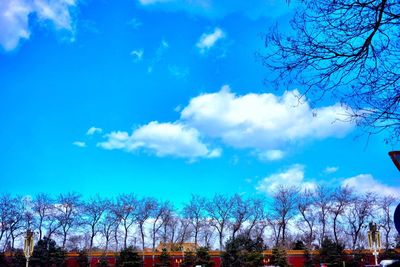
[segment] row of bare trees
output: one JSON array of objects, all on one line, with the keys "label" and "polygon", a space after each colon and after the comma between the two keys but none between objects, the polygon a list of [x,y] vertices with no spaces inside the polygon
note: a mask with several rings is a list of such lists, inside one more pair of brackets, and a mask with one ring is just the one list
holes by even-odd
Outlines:
[{"label": "row of bare trees", "polygon": [[148,197],[140,198],[133,194],[122,194],[113,199],[104,198],[98,195],[85,199],[75,193],[60,194],[56,198],[46,194],[39,194],[33,197],[22,197],[5,194],[0,195],[0,250],[4,251],[21,245],[25,231],[30,228],[36,232],[36,239],[41,239],[45,236],[57,240],[61,247],[68,250],[87,249],[119,250],[132,245],[143,249],[148,248],[155,251],[159,242],[175,244],[175,250],[184,242],[192,242],[202,246],[223,249],[224,242],[229,238],[243,233],[255,238],[263,238],[267,246],[271,247],[280,245],[289,248],[294,241],[301,240],[310,249],[318,247],[324,238],[329,238],[338,244],[342,244],[351,249],[367,247],[366,234],[368,223],[372,220],[378,224],[382,237],[382,242],[386,249],[394,246],[395,231],[393,229],[392,213],[397,200],[390,196],[378,196],[372,193],[358,194],[346,187],[331,188],[320,186],[312,190],[302,190],[298,188],[279,186],[271,196],[265,197],[258,196],[254,197],[216,195],[210,199],[195,195],[178,209],[170,202]]}]

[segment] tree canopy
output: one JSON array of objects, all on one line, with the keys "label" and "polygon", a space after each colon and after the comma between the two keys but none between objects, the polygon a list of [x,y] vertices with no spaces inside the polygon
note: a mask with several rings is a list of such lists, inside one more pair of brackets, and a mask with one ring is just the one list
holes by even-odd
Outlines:
[{"label": "tree canopy", "polygon": [[323,0],[319,1],[301,0],[296,3],[296,12],[290,22],[291,31],[284,33],[277,25],[270,30],[266,37],[266,44],[268,51],[263,57],[263,63],[273,71],[271,80],[278,86],[298,86],[304,89],[304,94],[312,100],[317,101],[327,94],[338,100],[347,107],[349,119],[364,127],[370,133],[376,133],[388,128],[394,141],[399,141],[400,133],[400,2],[393,0],[378,0],[374,1],[364,0]]}]

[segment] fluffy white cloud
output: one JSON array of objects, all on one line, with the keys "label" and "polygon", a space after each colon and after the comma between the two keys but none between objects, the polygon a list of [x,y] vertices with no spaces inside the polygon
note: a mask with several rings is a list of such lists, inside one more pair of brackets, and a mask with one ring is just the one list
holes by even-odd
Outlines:
[{"label": "fluffy white cloud", "polygon": [[200,52],[200,53],[204,53],[214,46],[217,42],[219,40],[225,38],[226,34],[220,28],[216,27],[213,32],[201,34],[202,35],[196,45]]},{"label": "fluffy white cloud", "polygon": [[103,129],[99,128],[92,126],[91,129],[90,127],[86,133],[86,135],[94,135],[96,133],[100,133],[103,131],[101,130]]},{"label": "fluffy white cloud", "polygon": [[[191,99],[187,107],[176,109],[180,114],[180,119],[175,122],[160,123],[155,121],[140,127],[131,134],[119,131],[115,131],[106,135],[107,140],[97,145],[105,149],[119,149],[127,151],[134,151],[141,149],[154,152],[158,156],[172,156],[188,158],[217,157],[221,156],[221,150],[210,149],[207,145],[202,142],[200,136],[220,140],[225,144],[235,148],[250,148],[254,154],[261,160],[270,161],[282,159],[286,153],[282,148],[295,145],[306,140],[321,139],[331,137],[343,137],[353,129],[354,125],[344,121],[346,117],[346,107],[335,105],[320,108],[312,109],[306,101],[299,101],[299,94],[296,90],[285,92],[281,97],[270,93],[259,94],[251,93],[239,96],[231,92],[229,86],[224,86],[219,92],[200,95]],[[333,168],[327,171],[334,172]]]},{"label": "fluffy white cloud", "polygon": [[80,148],[86,147],[86,143],[81,141],[74,141],[72,144],[78,147],[82,147]]},{"label": "fluffy white cloud", "polygon": [[154,8],[169,11],[183,11],[195,15],[211,18],[221,18],[228,15],[238,13],[243,14],[248,17],[254,19],[261,17],[276,17],[285,14],[295,7],[296,3],[291,3],[291,5],[287,5],[278,0],[271,0],[267,1],[263,0],[254,0],[250,1],[236,0],[229,1],[223,0],[138,0],[139,4],[147,8]]},{"label": "fluffy white cloud", "polygon": [[225,143],[238,148],[254,148],[260,150],[274,150],[279,149],[284,145],[291,145],[301,140],[308,139],[321,139],[331,137],[343,137],[353,129],[354,125],[344,121],[346,117],[346,108],[338,104],[320,108],[312,109],[306,101],[299,101],[299,91],[286,91],[281,97],[270,93],[258,94],[251,93],[239,96],[231,92],[229,86],[224,86],[219,92],[200,95],[191,99],[189,105],[184,108],[181,113],[181,120],[188,125],[211,137],[219,138]]},{"label": "fluffy white cloud", "polygon": [[339,167],[331,166],[329,166],[325,168],[324,172],[328,174],[334,173],[338,171]]},{"label": "fluffy white cloud", "polygon": [[179,123],[161,123],[154,121],[135,129],[131,135],[126,132],[112,132],[106,135],[107,140],[98,144],[98,146],[108,150],[115,149],[120,149],[131,152],[141,149],[153,152],[160,157],[167,156],[171,156],[194,159],[197,158],[212,158],[221,156],[221,149],[209,149],[200,139],[199,133],[196,129],[188,127]]},{"label": "fluffy white cloud", "polygon": [[30,37],[29,20],[29,16],[33,14],[41,21],[48,21],[52,23],[56,29],[61,29],[69,31],[73,31],[73,22],[70,10],[77,5],[76,4],[75,0],[2,0],[0,3],[0,45],[7,51],[11,51],[17,47],[21,39],[27,39]]},{"label": "fluffy white cloud", "polygon": [[274,192],[278,187],[282,185],[287,186],[293,186],[298,187],[302,189],[314,189],[316,186],[316,184],[312,182],[306,182],[304,179],[304,166],[299,164],[295,164],[282,172],[276,173],[266,177],[258,183],[256,190],[270,194]]},{"label": "fluffy white cloud", "polygon": [[392,187],[384,184],[377,180],[370,174],[361,174],[356,176],[345,179],[342,183],[342,186],[348,186],[352,188],[356,191],[360,193],[365,193],[370,192],[375,193],[379,195],[394,196],[399,196],[400,194],[400,187]]}]

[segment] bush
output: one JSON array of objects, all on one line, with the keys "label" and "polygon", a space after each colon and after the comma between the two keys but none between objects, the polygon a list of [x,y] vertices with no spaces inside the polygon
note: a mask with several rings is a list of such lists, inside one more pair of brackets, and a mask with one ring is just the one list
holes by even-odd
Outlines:
[{"label": "bush", "polygon": [[186,267],[190,267],[194,266],[196,262],[196,258],[195,254],[191,251],[185,251],[183,261],[181,266]]},{"label": "bush", "polygon": [[207,267],[212,267],[214,263],[211,260],[209,253],[209,249],[206,247],[199,247],[196,251],[196,260],[195,264],[197,265],[201,265]]},{"label": "bush", "polygon": [[281,247],[274,247],[272,250],[272,255],[271,264],[274,265],[282,267],[289,267],[289,265],[287,261],[287,256],[285,248]]},{"label": "bush", "polygon": [[54,265],[57,266],[64,266],[65,256],[65,252],[62,248],[58,247],[55,241],[44,236],[43,240],[39,240],[37,244],[35,245],[34,249],[33,254],[30,260],[32,266],[49,267]]},{"label": "bush", "polygon": [[96,267],[109,267],[109,264],[107,260],[107,257],[103,256],[99,259],[99,261],[96,265]]},{"label": "bush", "polygon": [[169,253],[168,253],[166,248],[163,248],[159,259],[160,262],[156,265],[162,267],[167,267],[171,266],[171,259],[169,255]]},{"label": "bush", "polygon": [[337,244],[330,239],[329,238],[325,238],[322,242],[321,247],[319,251],[319,262],[322,263],[326,263],[330,266],[335,267],[340,267],[343,265],[343,261],[345,261],[344,253],[343,251],[344,247],[342,245],[338,244]]},{"label": "bush", "polygon": [[121,250],[120,254],[118,258],[118,266],[121,267],[141,267],[141,259],[138,254],[136,250],[131,246],[127,248],[122,250]]},{"label": "bush", "polygon": [[222,267],[257,267],[262,265],[263,255],[262,256],[263,246],[263,242],[261,239],[253,240],[246,234],[241,234],[234,238],[229,239],[226,243],[226,251],[222,255]]},{"label": "bush", "polygon": [[79,267],[85,267],[89,266],[89,263],[88,254],[86,250],[82,250],[78,252],[80,253],[79,254],[77,258],[77,263]]}]

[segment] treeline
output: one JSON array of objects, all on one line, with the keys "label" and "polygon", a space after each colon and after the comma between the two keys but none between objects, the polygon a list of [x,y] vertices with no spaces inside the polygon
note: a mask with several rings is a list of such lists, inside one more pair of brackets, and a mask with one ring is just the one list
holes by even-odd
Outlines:
[{"label": "treeline", "polygon": [[302,190],[292,187],[279,186],[269,197],[236,195],[229,196],[216,194],[210,199],[195,195],[178,209],[170,201],[162,201],[149,197],[138,197],[134,194],[122,194],[114,198],[107,198],[97,195],[87,199],[76,193],[67,193],[52,197],[48,194],[39,194],[32,197],[23,197],[6,194],[0,195],[0,251],[7,251],[21,246],[26,230],[30,229],[34,231],[36,241],[44,238],[53,239],[65,250],[97,249],[118,251],[129,246],[156,251],[159,243],[171,244],[171,250],[179,250],[183,243],[189,242],[212,249],[224,250],[224,242],[242,233],[256,240],[263,240],[265,247],[280,247],[291,248],[296,241],[301,240],[308,249],[319,248],[326,238],[349,249],[367,248],[368,223],[372,221],[376,223],[381,234],[383,247],[387,249],[396,246],[396,235],[392,219],[393,210],[397,202],[394,196],[379,196],[371,193],[359,194],[347,187],[332,188],[320,186],[312,190]]}]

